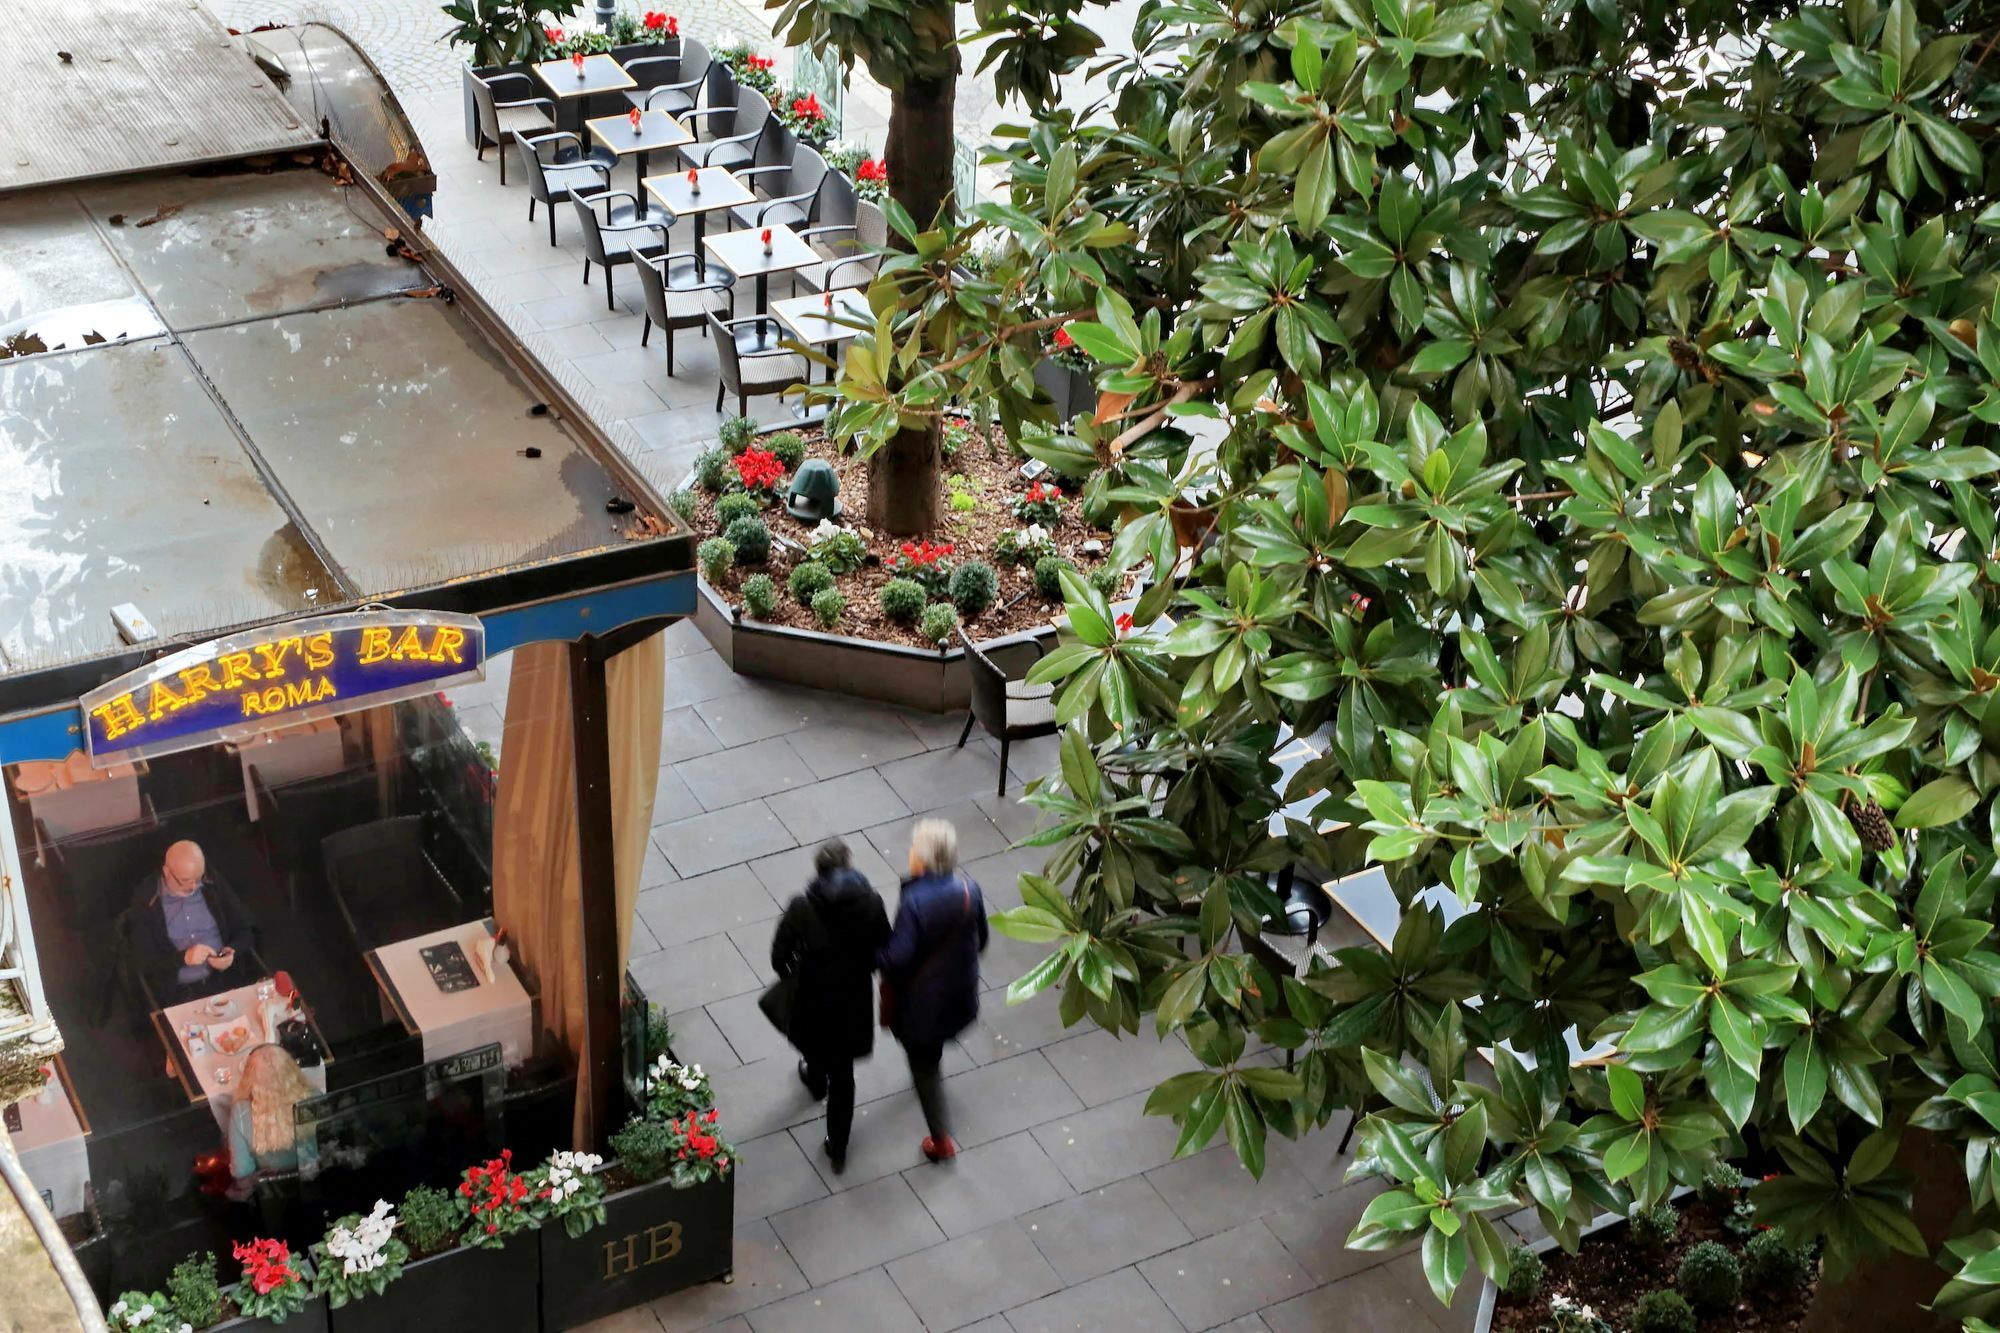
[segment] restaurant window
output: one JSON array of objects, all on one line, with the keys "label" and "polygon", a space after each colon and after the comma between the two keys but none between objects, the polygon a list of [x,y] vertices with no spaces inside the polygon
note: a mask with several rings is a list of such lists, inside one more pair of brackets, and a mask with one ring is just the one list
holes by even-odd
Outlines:
[{"label": "restaurant window", "polygon": [[[50,1006],[68,1044],[49,1091],[12,1108],[6,1129],[88,1265],[108,1266],[111,1288],[154,1281],[180,1257],[257,1234],[315,1240],[327,1219],[422,1184],[447,1185],[480,1154],[506,1145],[530,1160],[570,1141],[575,1055],[546,1032],[533,973],[494,921],[495,814],[508,727],[533,730],[557,704],[510,696],[511,654],[498,655],[478,682],[233,741],[97,768],[83,755],[1,769]],[[504,833],[515,856],[544,836],[526,820]],[[547,804],[575,799],[564,770]]]}]

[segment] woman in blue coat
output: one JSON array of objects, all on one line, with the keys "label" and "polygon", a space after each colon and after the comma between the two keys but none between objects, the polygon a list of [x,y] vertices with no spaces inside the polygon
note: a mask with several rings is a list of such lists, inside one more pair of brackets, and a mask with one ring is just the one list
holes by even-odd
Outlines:
[{"label": "woman in blue coat", "polygon": [[935,1163],[956,1155],[946,1119],[940,1067],[943,1045],[973,1023],[978,1008],[979,958],[989,939],[988,927],[981,888],[958,868],[955,827],[943,820],[922,820],[912,830],[908,866],[911,877],[903,885],[892,934],[875,959],[883,978],[885,1012],[881,1020],[905,1049],[929,1131],[921,1146],[924,1156]]}]

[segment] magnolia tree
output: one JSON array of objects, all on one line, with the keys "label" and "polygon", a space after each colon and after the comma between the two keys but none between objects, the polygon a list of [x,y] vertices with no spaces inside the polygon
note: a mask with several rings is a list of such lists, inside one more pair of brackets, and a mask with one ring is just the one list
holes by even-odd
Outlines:
[{"label": "magnolia tree", "polygon": [[[1260,1172],[1270,1132],[1293,1137],[1357,1109],[1356,1169],[1387,1180],[1349,1242],[1370,1249],[1417,1241],[1438,1297],[1507,1263],[1494,1215],[1528,1205],[1568,1245],[1595,1211],[1655,1204],[1723,1159],[1760,1164],[1759,1219],[1823,1244],[1832,1278],[1897,1251],[1960,1267],[1943,1304],[1977,1314],[1998,1303],[1999,959],[1991,934],[2000,783],[1999,330],[1995,323],[1994,18],[1902,0],[1831,8],[1660,0],[1564,5],[1335,0],[1244,9],[1210,0],[1150,0],[1102,116],[1046,115],[1000,149],[1011,191],[967,221],[909,235],[870,293],[879,323],[845,360],[838,427],[874,446],[951,399],[989,404],[1027,449],[1083,483],[1086,504],[1118,520],[1113,560],[1156,575],[1129,637],[1090,588],[1068,579],[1072,634],[1032,674],[1058,687],[1061,769],[1033,787],[1052,859],[998,928],[1053,949],[1011,994],[1059,989],[1064,1021],[1182,1035],[1203,1067],[1159,1086],[1147,1109],[1176,1119],[1183,1153],[1223,1135]],[[1383,866],[1405,907],[1392,947],[1349,947],[1302,978],[1275,974],[1242,945],[1277,908],[1269,873],[1296,860],[1342,873]],[[1059,436],[1029,374],[1053,321],[1097,362],[1097,407]],[[1912,1224],[1917,1142],[1947,1147],[1963,1212],[1949,1253]],[[1325,755],[1281,783],[1271,757],[1282,732],[1324,736]],[[1453,920],[1412,897],[1438,884],[1465,910]],[[1615,1047],[1609,1066],[1572,1063],[1570,1041]],[[1245,1053],[1260,1039],[1296,1055],[1290,1073]],[[973,276],[956,261],[997,237],[1000,250]]]}]

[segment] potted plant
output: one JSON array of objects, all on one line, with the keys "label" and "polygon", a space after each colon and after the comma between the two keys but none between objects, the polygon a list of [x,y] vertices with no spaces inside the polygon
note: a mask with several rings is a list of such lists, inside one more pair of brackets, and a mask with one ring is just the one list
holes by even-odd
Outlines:
[{"label": "potted plant", "polygon": [[731,1270],[735,1150],[724,1138],[708,1081],[698,1066],[682,1066],[662,1054],[648,1073],[646,1110],[629,1121],[610,1141],[617,1160],[599,1171],[591,1158],[558,1153],[537,1176],[544,1189],[543,1206],[554,1220],[541,1229],[542,1313],[545,1328],[570,1327],[726,1274]]},{"label": "potted plant", "polygon": [[374,1306],[354,1317],[337,1313],[353,1302],[383,1295],[388,1285],[401,1278],[410,1253],[406,1242],[394,1235],[399,1220],[386,1201],[379,1200],[368,1215],[350,1214],[332,1223],[323,1239],[311,1247],[316,1293],[327,1298],[332,1328],[374,1326]]},{"label": "potted plant", "polygon": [[[466,63],[461,76],[464,119],[468,143],[478,146],[479,132],[471,88],[475,77],[489,78],[502,73],[527,74],[530,61],[547,58],[548,30],[574,7],[573,0],[451,0],[441,10],[454,24],[441,37],[446,42],[466,49]],[[502,100],[541,95],[545,90],[522,92],[515,87]]]},{"label": "potted plant", "polygon": [[1095,409],[1096,391],[1090,358],[1076,343],[1067,327],[1058,326],[1050,336],[1043,359],[1036,365],[1033,374],[1034,382],[1052,397],[1059,421],[1066,425],[1076,414]]},{"label": "potted plant", "polygon": [[774,104],[776,118],[800,141],[816,149],[825,147],[832,139],[833,125],[815,93],[808,92],[801,94],[793,91],[780,95]]},{"label": "potted plant", "polygon": [[468,1292],[480,1292],[482,1333],[536,1333],[539,1327],[537,1300],[539,1277],[532,1237],[518,1238],[540,1221],[527,1179],[512,1172],[510,1152],[466,1170],[453,1193],[422,1186],[408,1192],[394,1215],[405,1255],[399,1262],[400,1273],[363,1297],[351,1290],[348,1305],[337,1308],[332,1321],[335,1330],[453,1329],[462,1323]]}]

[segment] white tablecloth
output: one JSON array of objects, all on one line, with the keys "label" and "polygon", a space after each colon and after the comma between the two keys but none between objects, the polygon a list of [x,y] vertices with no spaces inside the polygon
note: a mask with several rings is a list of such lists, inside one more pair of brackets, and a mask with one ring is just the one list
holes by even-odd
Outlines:
[{"label": "white tablecloth", "polygon": [[437,987],[420,953],[424,948],[449,941],[458,942],[478,975],[476,943],[489,935],[487,922],[470,922],[383,946],[372,953],[376,974],[393,1009],[422,1039],[425,1062],[437,1060],[498,1042],[506,1067],[517,1067],[533,1053],[532,999],[509,964],[490,981],[448,995]]},{"label": "white tablecloth", "polygon": [[[180,1057],[194,1073],[198,1084],[193,1094],[195,1100],[206,1100],[225,1136],[228,1132],[229,1120],[244,1061],[252,1048],[271,1039],[261,1026],[255,981],[215,997],[194,999],[162,1009],[161,1019],[179,1050]],[[225,1054],[216,1047],[213,1038],[242,1019],[248,1019],[250,1036],[235,1053]],[[326,1090],[325,1064],[301,1068],[308,1084],[318,1093]],[[196,1054],[190,1050],[188,1035],[191,1024],[203,1030],[204,1053]],[[211,1006],[211,998],[224,1000],[226,1012],[218,1015]]]},{"label": "white tablecloth", "polygon": [[21,1131],[9,1133],[12,1146],[30,1180],[43,1192],[55,1217],[67,1217],[83,1211],[88,1178],[87,1133],[70,1099],[58,1066],[56,1076],[39,1092],[16,1103],[22,1123]]}]

